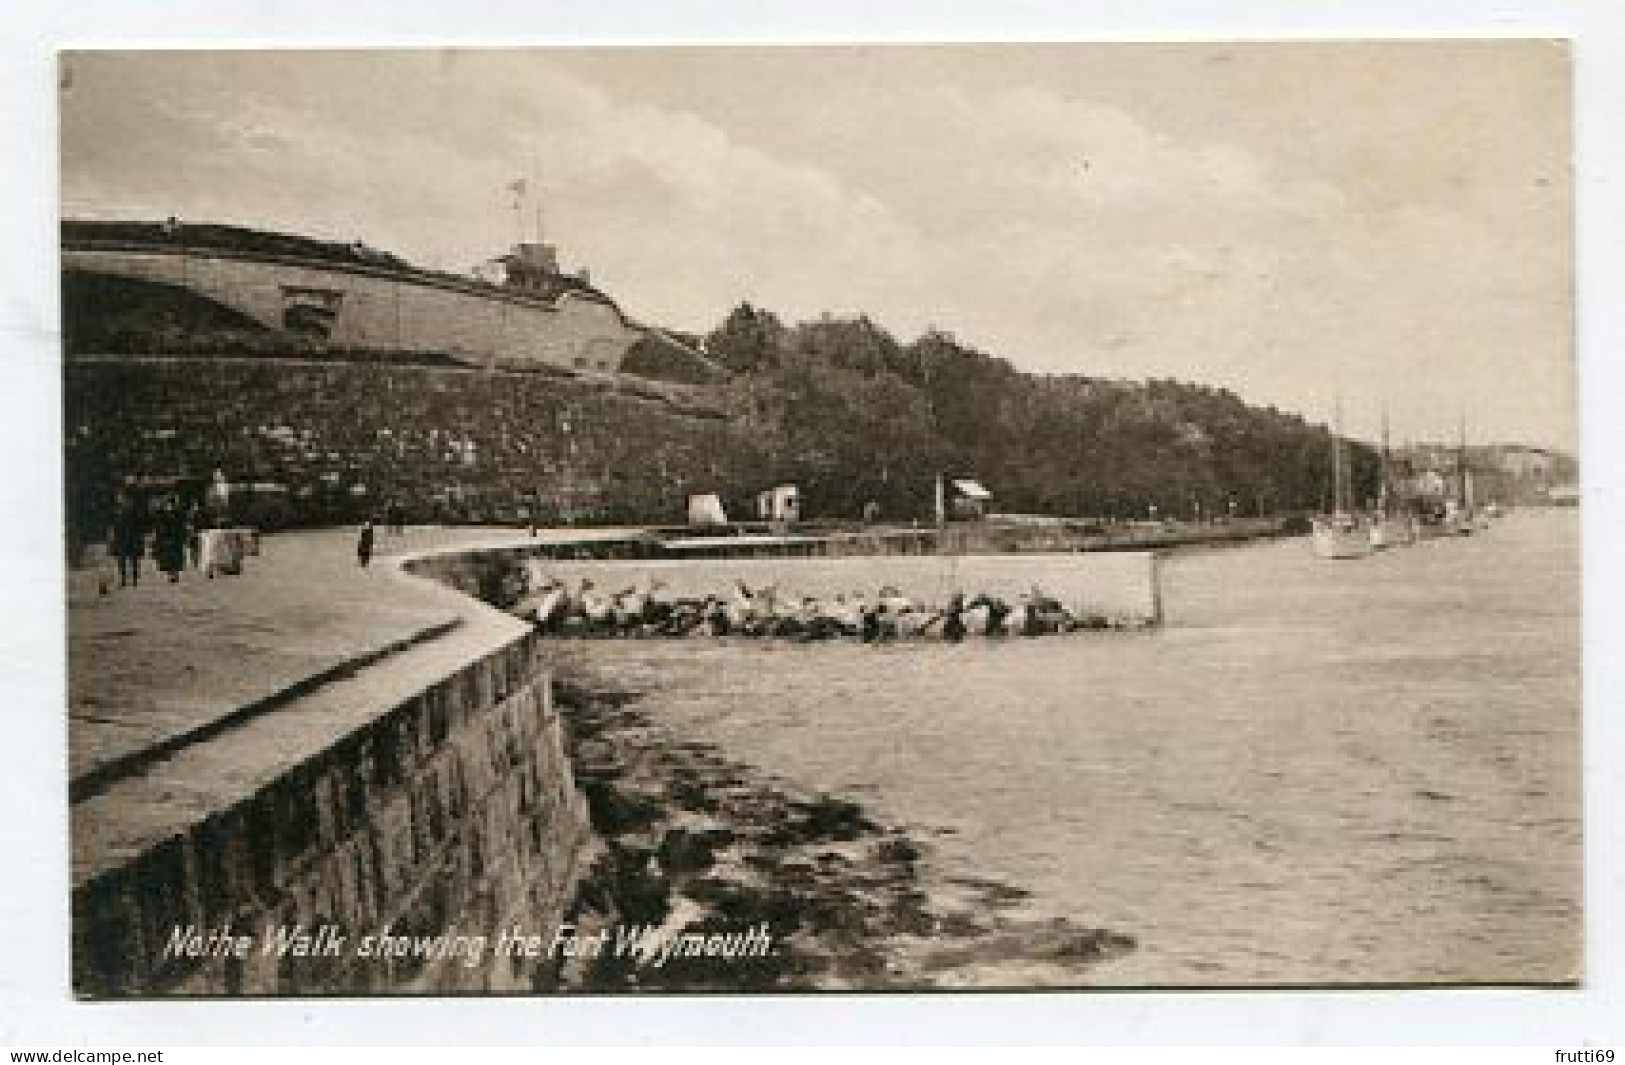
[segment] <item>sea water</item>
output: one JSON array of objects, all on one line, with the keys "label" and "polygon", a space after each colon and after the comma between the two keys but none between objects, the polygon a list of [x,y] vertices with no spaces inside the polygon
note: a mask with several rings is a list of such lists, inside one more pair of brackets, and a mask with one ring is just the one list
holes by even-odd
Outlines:
[{"label": "sea water", "polygon": [[1561,981],[1581,974],[1581,723],[1579,521],[1575,511],[1520,511],[1476,536],[1435,540],[1350,561],[1318,560],[1302,538],[1176,555],[1162,565],[1167,624],[1159,630],[879,646],[738,639],[581,641],[560,652],[645,695],[642,707],[678,735],[717,743],[726,754],[805,787],[849,796],[929,840],[932,875],[997,879],[1030,892],[1031,909],[1134,935],[1136,951],[1079,972],[1078,983],[1140,986]]}]

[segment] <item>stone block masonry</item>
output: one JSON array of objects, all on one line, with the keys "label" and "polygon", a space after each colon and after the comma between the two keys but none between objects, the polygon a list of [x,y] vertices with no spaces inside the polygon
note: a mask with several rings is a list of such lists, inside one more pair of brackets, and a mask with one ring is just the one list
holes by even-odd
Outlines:
[{"label": "stone block masonry", "polygon": [[[75,991],[82,997],[528,991],[547,984],[552,963],[547,957],[497,956],[496,943],[505,932],[550,937],[574,901],[577,882],[596,851],[584,798],[576,788],[535,635],[488,619],[412,652],[434,679],[379,709],[356,710],[366,675],[309,698],[347,707],[340,715],[297,703],[188,750],[74,804],[73,962]],[[495,614],[470,602],[470,613]]]}]

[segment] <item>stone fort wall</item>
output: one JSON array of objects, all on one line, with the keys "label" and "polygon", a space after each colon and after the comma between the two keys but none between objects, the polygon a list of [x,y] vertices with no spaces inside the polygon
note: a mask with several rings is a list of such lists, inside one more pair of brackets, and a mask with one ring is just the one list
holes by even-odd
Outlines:
[{"label": "stone fort wall", "polygon": [[475,282],[348,263],[265,256],[214,249],[188,249],[96,242],[62,246],[62,270],[131,278],[181,287],[238,311],[273,329],[282,329],[291,306],[317,306],[329,317],[327,339],[336,344],[449,354],[474,363],[538,363],[605,373],[618,371],[625,353],[644,333],[604,296],[590,292],[567,291],[552,299],[507,293]]}]

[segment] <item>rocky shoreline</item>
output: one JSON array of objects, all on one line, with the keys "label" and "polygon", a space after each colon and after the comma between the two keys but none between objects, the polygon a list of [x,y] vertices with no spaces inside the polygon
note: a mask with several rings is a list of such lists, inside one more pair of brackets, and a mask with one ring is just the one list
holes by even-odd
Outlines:
[{"label": "rocky shoreline", "polygon": [[[569,754],[603,848],[580,890],[571,923],[577,938],[611,946],[562,958],[545,979],[546,989],[585,992],[896,990],[966,987],[1076,986],[1087,983],[1089,967],[1135,949],[1134,937],[1032,912],[1026,890],[994,881],[942,877],[932,870],[929,841],[876,820],[866,808],[838,796],[810,793],[728,758],[711,744],[675,737],[640,707],[640,695],[572,669],[555,681],[555,700],[567,724]],[[694,953],[663,956],[613,949],[626,930],[654,929],[668,941],[695,944]],[[769,949],[732,950],[751,929],[765,929]]]}]

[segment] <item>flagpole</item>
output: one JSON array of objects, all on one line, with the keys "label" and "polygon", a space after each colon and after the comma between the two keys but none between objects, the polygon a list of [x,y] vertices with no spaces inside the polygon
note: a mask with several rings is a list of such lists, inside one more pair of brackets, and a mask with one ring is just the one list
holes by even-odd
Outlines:
[{"label": "flagpole", "polygon": [[511,181],[507,186],[507,190],[513,195],[512,208],[514,214],[516,231],[516,244],[522,245],[525,241],[524,224],[524,213],[525,201],[528,194],[528,183],[525,178],[521,177]]},{"label": "flagpole", "polygon": [[538,243],[543,242],[544,238],[542,205],[541,201],[539,177],[540,171],[539,154],[533,151],[532,166],[532,181],[537,185],[538,193],[533,201],[533,207],[535,230],[535,238]]}]

